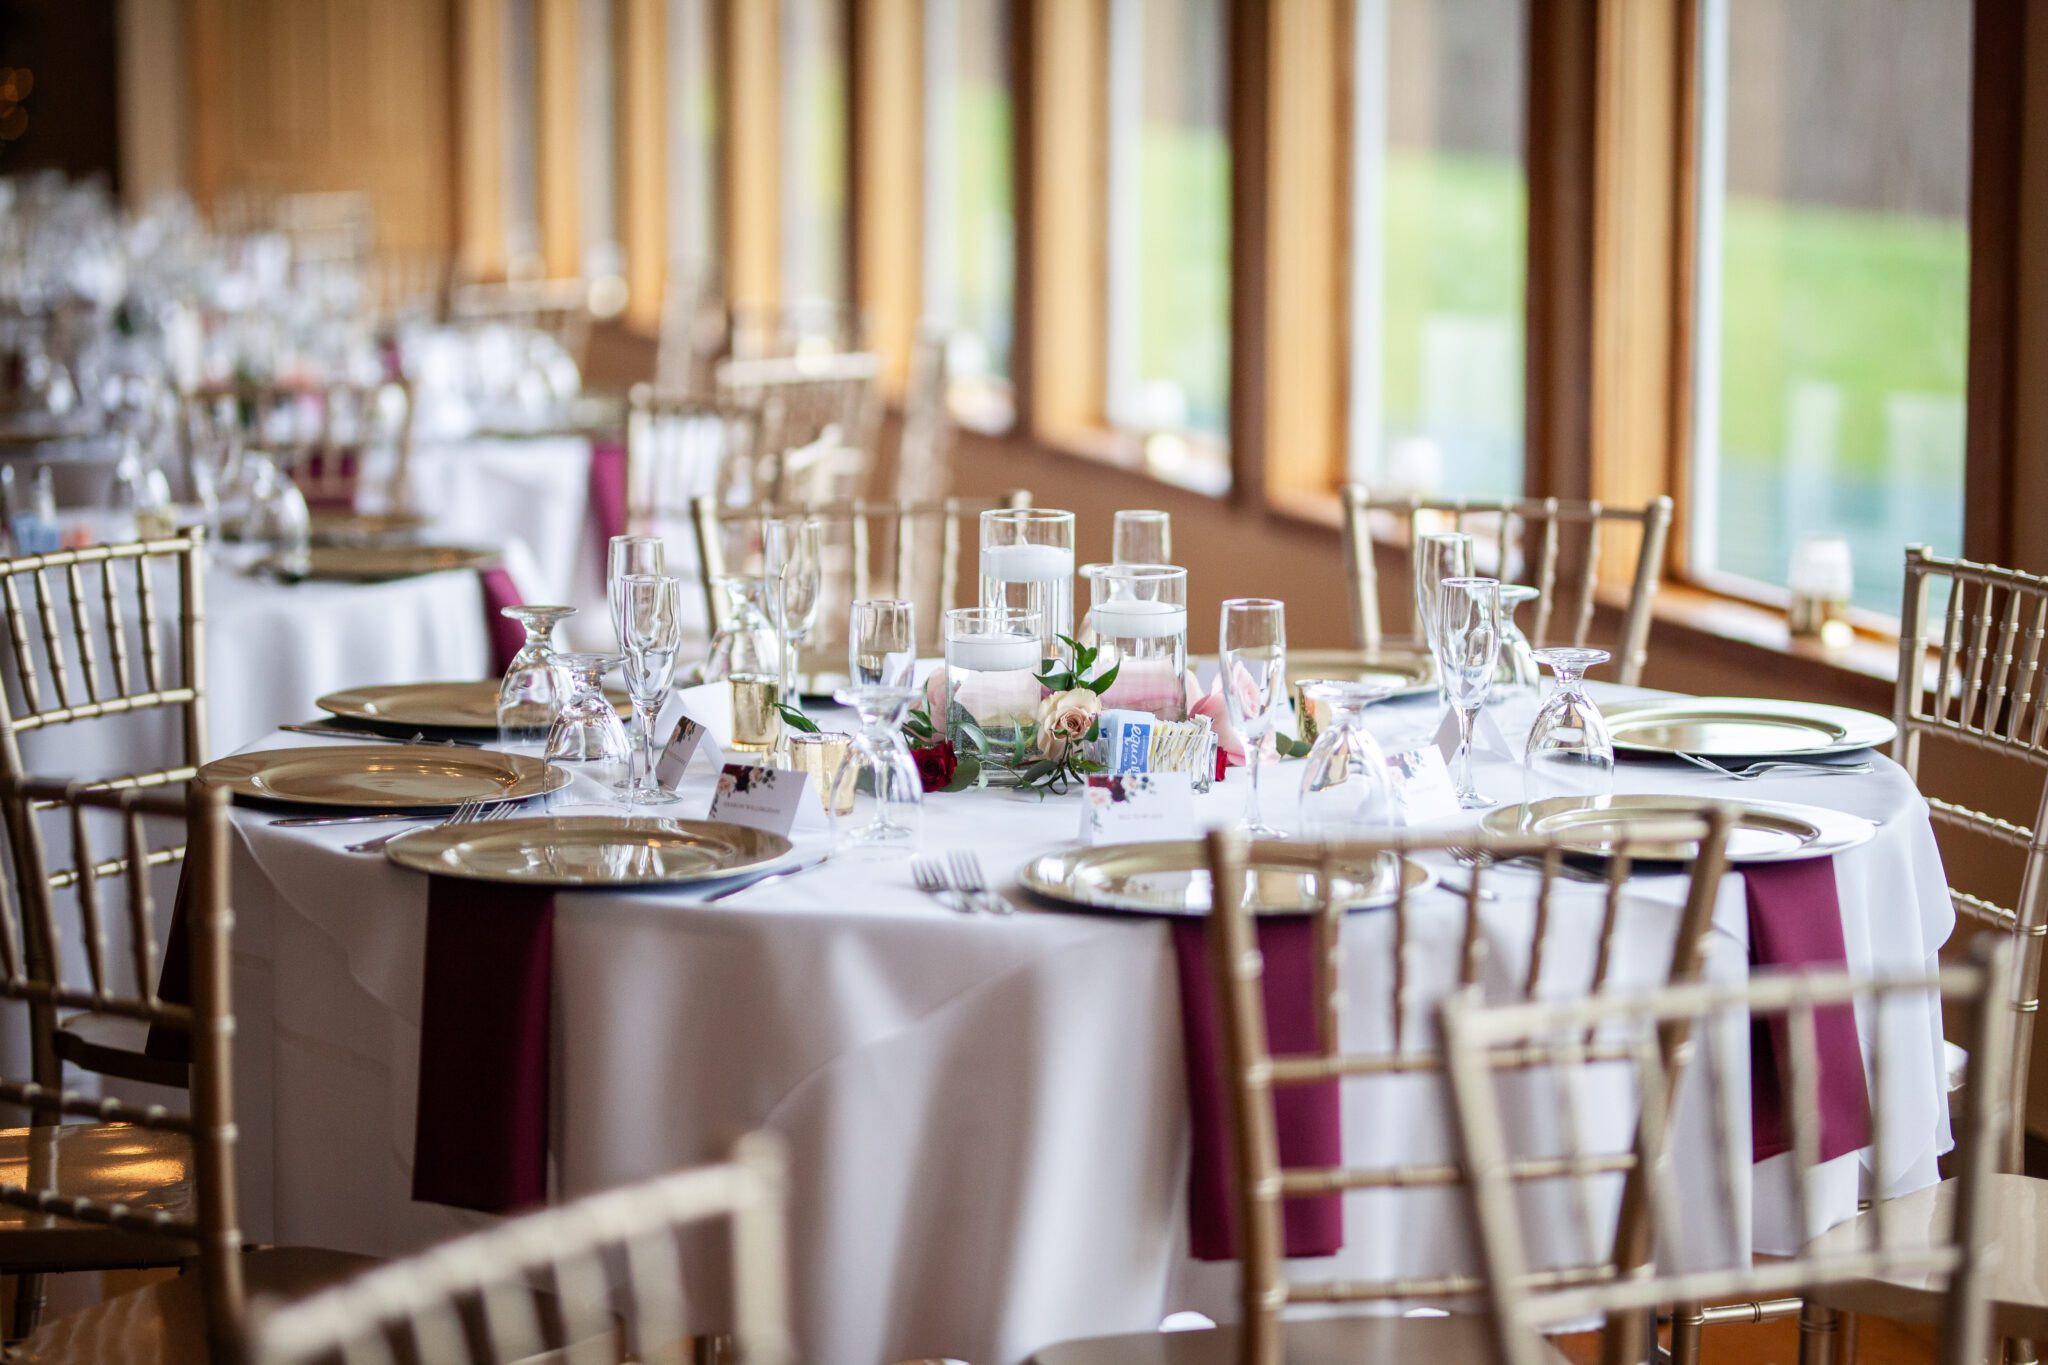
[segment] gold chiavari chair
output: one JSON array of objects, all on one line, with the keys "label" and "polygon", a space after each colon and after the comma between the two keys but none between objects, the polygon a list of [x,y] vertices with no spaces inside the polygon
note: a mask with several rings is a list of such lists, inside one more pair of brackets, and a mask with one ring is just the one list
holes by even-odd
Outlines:
[{"label": "gold chiavari chair", "polygon": [[[133,787],[113,788],[8,779],[0,785],[10,839],[26,869],[16,897],[0,892],[0,998],[41,1010],[78,1010],[127,1019],[189,1038],[192,1060],[189,1110],[86,1096],[36,1080],[0,1079],[0,1099],[29,1108],[36,1125],[0,1134],[0,1268],[19,1273],[175,1264],[197,1255],[196,1271],[70,1315],[28,1335],[17,1356],[25,1362],[113,1362],[138,1358],[238,1360],[245,1294],[328,1284],[371,1263],[365,1258],[302,1249],[245,1252],[238,1225],[233,1104],[228,802],[220,790],[189,782],[181,793]],[[190,944],[191,1001],[177,1004],[159,995],[149,868],[158,858],[144,827],[149,822],[180,821],[186,862],[184,909]],[[72,895],[57,896],[45,825],[68,829]],[[85,980],[64,969],[66,938],[84,948]],[[32,1327],[38,1295],[32,1288],[17,1305],[17,1325]],[[93,829],[116,826],[118,851],[95,850]],[[113,918],[128,930],[125,954],[109,945]]]},{"label": "gold chiavari chair", "polygon": [[[1832,1360],[1832,1313],[1840,1307],[1897,1314],[1896,1286],[1910,1285],[1917,1319],[1940,1325],[1939,1359],[1952,1365],[1983,1360],[1995,1302],[2023,1245],[2005,1240],[1997,1161],[2012,1114],[2005,1095],[1979,1086],[1958,1135],[1959,1172],[1938,1215],[1919,1195],[1877,1204],[1871,1212],[1810,1239],[1791,1255],[1757,1262],[1747,1252],[1751,1132],[1730,1118],[1742,1112],[1753,1025],[1782,1030],[1788,1042],[1779,1078],[1792,1161],[1786,1175],[1801,1228],[1818,1226],[1806,1174],[1821,1164],[1821,1102],[1815,1019],[1821,1009],[1849,1009],[1871,1021],[1891,1002],[1941,992],[1944,1004],[1970,1013],[1973,1039],[1995,1057],[2009,1040],[2001,997],[2011,961],[2010,943],[1994,943],[1970,962],[1932,972],[1859,978],[1843,971],[1758,976],[1742,984],[1685,983],[1638,994],[1486,1007],[1469,991],[1446,1004],[1443,1025],[1463,1158],[1473,1188],[1500,1365],[1533,1365],[1547,1358],[1542,1333],[1592,1318],[1605,1320],[1601,1359],[1607,1365],[1643,1359],[1648,1313],[1663,1302],[1797,1293],[1808,1303],[1798,1355],[1803,1365]],[[1549,1165],[1579,1249],[1559,1255],[1559,1223],[1533,1215],[1513,1180],[1518,1165]],[[1720,1119],[1707,1125],[1712,1161],[1676,1159],[1674,1122],[1682,1079]],[[1580,1089],[1603,1074],[1611,1086],[1628,1079],[1631,1109],[1610,1142],[1591,1137]],[[1560,1111],[1538,1151],[1512,1136],[1503,1109]],[[1872,1027],[1867,1069],[1871,1112],[1881,1112],[1890,1030]],[[1696,1211],[1686,1217],[1681,1187],[1714,1208],[1718,1246],[1702,1250],[1705,1229]],[[1604,1229],[1595,1211],[1619,1193],[1618,1213]],[[1884,1124],[1874,1122],[1875,1165],[1883,1170]]]},{"label": "gold chiavari chair", "polygon": [[685,1334],[680,1238],[699,1223],[729,1219],[734,1347],[744,1365],[781,1365],[793,1358],[787,1301],[785,1162],[778,1143],[759,1131],[741,1139],[728,1162],[681,1171],[527,1216],[440,1246],[279,1310],[264,1319],[256,1336],[253,1365],[408,1365],[415,1361],[500,1365],[554,1351],[568,1361],[678,1361]]},{"label": "gold chiavari chair", "polygon": [[861,488],[873,464],[882,409],[879,388],[880,360],[872,353],[838,353],[826,355],[727,361],[717,368],[718,397],[725,402],[759,412],[759,451],[769,461],[767,500],[784,502],[802,497],[796,451],[850,452],[850,465],[831,472],[854,490]]},{"label": "gold chiavari chair", "polygon": [[209,386],[184,396],[186,432],[193,441],[221,441],[238,432],[248,450],[269,455],[294,479],[313,508],[351,509],[356,505],[362,484],[362,465],[370,447],[389,445],[394,455],[385,494],[390,511],[409,510],[409,470],[413,438],[413,404],[410,384],[401,378],[372,382],[268,383],[245,381]]},{"label": "gold chiavari chair", "polygon": [[902,499],[930,499],[944,496],[950,490],[955,426],[949,396],[948,331],[929,328],[922,330],[913,349],[908,387],[903,398],[903,417],[897,451],[895,478],[896,495]]},{"label": "gold chiavari chair", "polygon": [[780,306],[739,306],[726,309],[726,357],[747,360],[853,353],[867,350],[870,329],[864,313],[845,305],[818,301]]},{"label": "gold chiavari chair", "polygon": [[803,516],[819,521],[826,564],[820,605],[806,653],[825,661],[817,671],[841,672],[848,610],[853,601],[875,596],[913,601],[920,653],[942,653],[944,611],[960,605],[962,570],[978,554],[979,518],[982,511],[1031,506],[1030,493],[1020,490],[994,498],[950,498],[928,502],[846,501],[805,505],[762,504],[749,507],[723,507],[707,496],[693,499],[692,520],[707,616],[715,629],[725,622],[728,607],[717,581],[738,570],[728,556],[729,540],[744,536],[743,553],[750,557],[757,551],[763,521]]},{"label": "gold chiavari chair", "polygon": [[671,519],[684,520],[694,516],[692,499],[706,495],[721,503],[753,501],[758,495],[756,461],[759,412],[708,398],[666,394],[644,383],[630,390],[626,448],[627,524],[638,532],[649,532]]},{"label": "gold chiavari chair", "polygon": [[1342,491],[1345,555],[1352,596],[1354,636],[1361,649],[1378,649],[1384,638],[1377,565],[1374,555],[1373,521],[1392,517],[1405,523],[1408,543],[1427,530],[1461,530],[1473,534],[1480,572],[1535,587],[1539,594],[1529,641],[1538,649],[1550,644],[1587,645],[1592,626],[1604,546],[1610,528],[1636,528],[1636,553],[1619,638],[1613,650],[1617,682],[1637,686],[1646,661],[1652,612],[1674,503],[1663,495],[1636,509],[1558,499],[1454,500],[1376,497],[1362,484],[1346,484]]},{"label": "gold chiavari chair", "polygon": [[[1553,838],[1409,833],[1331,844],[1250,843],[1224,830],[1207,839],[1215,905],[1209,918],[1209,964],[1218,997],[1234,1161],[1234,1207],[1241,1275],[1238,1324],[1213,1330],[1100,1338],[1040,1350],[1037,1365],[1205,1365],[1473,1358],[1484,1352],[1486,1325],[1469,1310],[1431,1318],[1387,1315],[1399,1307],[1472,1305],[1486,1287],[1483,1276],[1446,1261],[1412,1277],[1295,1279],[1284,1260],[1281,1207],[1283,1199],[1371,1192],[1379,1225],[1435,1226],[1463,1221],[1465,1172],[1451,1150],[1370,1166],[1282,1167],[1273,1106],[1275,1089],[1350,1084],[1371,1087],[1385,1112],[1448,1117],[1443,1053],[1433,1030],[1435,1006],[1449,993],[1485,984],[1516,999],[1597,996],[1617,987],[1618,935],[1645,912],[1627,893],[1633,852],[1681,841],[1697,845],[1683,902],[1669,911],[1672,937],[1652,980],[1657,984],[1695,980],[1724,863],[1728,813],[1714,809],[1650,828],[1616,846],[1597,891],[1565,875],[1566,847]],[[1324,899],[1312,914],[1316,1051],[1275,1054],[1270,1045],[1264,999],[1265,962],[1245,895],[1252,868],[1277,862],[1314,869]],[[1355,917],[1351,942],[1340,947],[1347,916],[1342,886],[1387,859],[1439,854],[1469,862],[1462,890],[1413,893],[1401,876],[1393,905]],[[1300,1304],[1377,1306],[1379,1315],[1283,1319],[1286,1307]],[[1501,925],[1530,926],[1527,951],[1489,940],[1486,917]],[[1369,969],[1384,983],[1384,1013],[1369,1012],[1358,983]],[[1492,916],[1483,909],[1488,882],[1516,900]],[[1533,1163],[1517,1169],[1517,1178],[1533,1182],[1555,1173]],[[1452,968],[1425,960],[1425,945],[1456,960]],[[1414,1123],[1419,1148],[1429,1123]]]},{"label": "gold chiavari chair", "polygon": [[383,325],[410,320],[437,321],[443,314],[453,267],[446,252],[382,253],[366,262],[363,273],[364,298],[373,318]]},{"label": "gold chiavari chair", "polygon": [[566,278],[467,283],[453,289],[449,303],[450,321],[460,324],[497,324],[528,327],[551,336],[580,368],[586,363],[592,319],[590,283],[582,278]]}]

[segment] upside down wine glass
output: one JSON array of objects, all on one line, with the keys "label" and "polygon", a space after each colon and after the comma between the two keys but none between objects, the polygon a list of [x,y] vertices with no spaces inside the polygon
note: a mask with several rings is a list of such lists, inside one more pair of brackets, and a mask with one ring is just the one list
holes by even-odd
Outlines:
[{"label": "upside down wine glass", "polygon": [[509,663],[500,683],[496,712],[501,744],[509,746],[543,743],[558,709],[568,696],[568,685],[555,664],[553,636],[559,622],[576,613],[575,607],[552,605],[523,605],[501,608],[501,615],[520,623],[525,632],[525,641]]},{"label": "upside down wine glass", "polygon": [[1560,647],[1537,651],[1533,657],[1554,670],[1557,686],[1538,712],[1524,751],[1525,799],[1531,803],[1552,797],[1600,798],[1612,795],[1616,758],[1612,737],[1605,718],[1584,690],[1583,672],[1610,659],[1608,651],[1590,648]]},{"label": "upside down wine glass", "polygon": [[835,811],[834,823],[841,847],[885,854],[908,853],[916,844],[922,812],[923,783],[900,728],[910,708],[922,695],[912,688],[865,685],[839,689],[834,699],[856,711],[861,725],[830,787],[843,800],[850,794],[845,812]]},{"label": "upside down wine glass", "polygon": [[1366,708],[1388,696],[1390,689],[1382,684],[1330,681],[1307,684],[1304,694],[1330,707],[1330,718],[1307,757],[1301,785],[1300,824],[1302,835],[1316,840],[1354,837],[1365,830],[1399,824],[1390,780],[1380,745],[1365,725]]},{"label": "upside down wine glass", "polygon": [[1455,577],[1441,581],[1437,606],[1436,660],[1441,684],[1458,720],[1459,738],[1454,767],[1459,805],[1466,809],[1484,809],[1497,803],[1476,790],[1472,772],[1471,753],[1474,722],[1492,685],[1498,661],[1501,633],[1500,585],[1495,578]]},{"label": "upside down wine glass", "polygon": [[1285,832],[1263,823],[1259,804],[1259,780],[1264,741],[1274,732],[1280,706],[1285,704],[1286,653],[1284,603],[1271,599],[1233,599],[1223,602],[1219,634],[1219,660],[1224,701],[1229,720],[1244,745],[1250,781],[1245,814],[1239,828],[1250,837],[1285,838]]},{"label": "upside down wine glass", "polygon": [[620,666],[623,657],[617,653],[571,652],[555,655],[555,663],[569,679],[570,695],[559,709],[548,734],[544,755],[547,764],[586,776],[606,786],[615,788],[625,776],[630,762],[630,743],[615,708],[603,692],[603,675]]}]

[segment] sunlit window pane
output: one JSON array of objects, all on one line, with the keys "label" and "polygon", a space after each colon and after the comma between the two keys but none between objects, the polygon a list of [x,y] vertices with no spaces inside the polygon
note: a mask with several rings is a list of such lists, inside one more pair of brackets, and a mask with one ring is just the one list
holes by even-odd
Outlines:
[{"label": "sunlit window pane", "polygon": [[668,53],[669,253],[671,264],[691,288],[716,284],[718,203],[717,190],[718,93],[712,52],[715,39],[712,11],[714,0],[669,0],[667,29]]},{"label": "sunlit window pane", "polygon": [[848,134],[847,39],[844,26],[845,6],[838,0],[781,0],[782,109],[782,294],[785,305],[840,304],[847,294]]},{"label": "sunlit window pane", "polygon": [[1011,11],[1009,0],[925,0],[926,108],[924,312],[954,331],[949,356],[955,406],[968,413],[1007,408],[1013,332],[1015,257]]},{"label": "sunlit window pane", "polygon": [[1475,497],[1512,495],[1520,490],[1523,470],[1526,199],[1524,159],[1527,64],[1526,0],[1354,0],[1353,208],[1350,409],[1350,474],[1376,489]]},{"label": "sunlit window pane", "polygon": [[1898,612],[1904,545],[1915,540],[1957,552],[1963,521],[1971,6],[1906,0],[1712,0],[1702,7],[1702,109],[1698,380],[1693,554],[1701,570],[1782,586],[1796,540],[1810,533],[1839,533],[1852,544],[1858,605]]},{"label": "sunlit window pane", "polygon": [[[1227,116],[1227,12],[1224,0],[1113,0],[1111,11],[1109,103],[1109,409],[1117,424],[1142,431],[1191,431],[1219,439],[1226,433],[1229,390],[1229,257],[1231,192]],[[1210,444],[1206,468],[1161,471],[1203,483],[1228,482],[1220,450]]]}]

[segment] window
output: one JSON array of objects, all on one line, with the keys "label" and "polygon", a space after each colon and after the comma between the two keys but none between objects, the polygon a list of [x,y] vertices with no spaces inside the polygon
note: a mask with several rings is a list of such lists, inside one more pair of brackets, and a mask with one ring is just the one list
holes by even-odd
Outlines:
[{"label": "window", "polygon": [[1013,78],[1010,0],[926,0],[924,9],[925,183],[923,313],[953,330],[948,356],[954,407],[969,419],[999,426],[1008,412],[1014,318],[1015,218],[1013,199]]},{"label": "window", "polygon": [[713,56],[715,36],[712,14],[713,0],[668,0],[666,37],[670,90],[667,107],[668,190],[668,256],[674,275],[693,298],[700,289],[716,291],[723,286],[715,277],[718,259],[718,93]]},{"label": "window", "polygon": [[1350,344],[1348,426],[1350,477],[1385,491],[1476,497],[1512,496],[1521,489],[1523,472],[1526,201],[1524,161],[1527,65],[1526,0],[1354,0]]},{"label": "window", "polygon": [[1948,554],[1959,551],[1963,523],[1971,6],[1904,0],[1706,0],[1701,9],[1696,379],[1691,564],[1703,579],[1782,586],[1796,541],[1808,533],[1840,533],[1852,545],[1856,604],[1891,614],[1899,609],[1903,545],[1921,540]]},{"label": "window", "polygon": [[1108,57],[1108,199],[1107,413],[1119,427],[1152,434],[1146,460],[1153,473],[1216,491],[1229,484],[1228,456],[1220,443],[1227,430],[1230,344],[1229,277],[1231,187],[1227,108],[1227,10],[1224,0],[1111,0]]},{"label": "window", "polygon": [[782,0],[780,11],[781,97],[781,295],[784,306],[801,309],[842,304],[848,295],[848,38],[842,0]]}]

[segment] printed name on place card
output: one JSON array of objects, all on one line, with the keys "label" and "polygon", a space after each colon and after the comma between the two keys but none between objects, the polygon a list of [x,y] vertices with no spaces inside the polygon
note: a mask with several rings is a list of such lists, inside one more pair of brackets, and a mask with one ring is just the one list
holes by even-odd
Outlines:
[{"label": "printed name on place card", "polygon": [[1432,743],[1386,755],[1385,761],[1404,825],[1417,826],[1456,816],[1461,812],[1443,753]]},{"label": "printed name on place card", "polygon": [[1195,832],[1190,776],[1185,772],[1089,774],[1082,795],[1080,840],[1091,844],[1188,839]]}]

